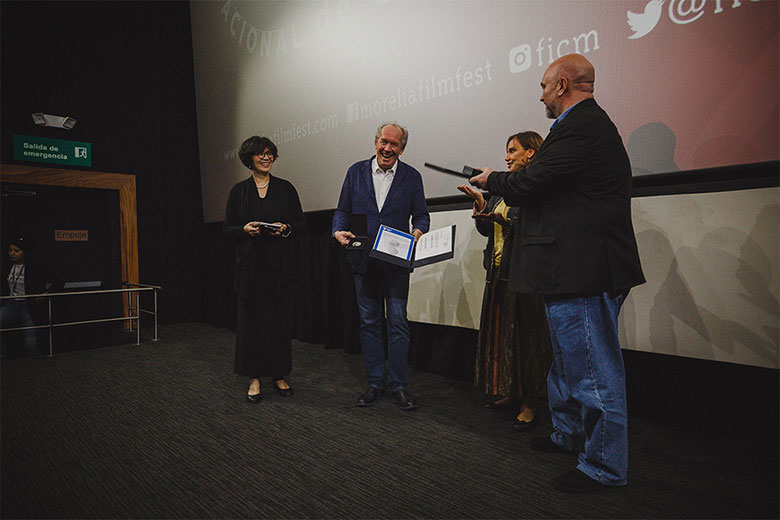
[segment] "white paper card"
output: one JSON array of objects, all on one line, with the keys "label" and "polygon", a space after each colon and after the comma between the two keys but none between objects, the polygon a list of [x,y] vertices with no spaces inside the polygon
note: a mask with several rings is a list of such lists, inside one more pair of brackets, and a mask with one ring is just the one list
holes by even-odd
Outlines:
[{"label": "white paper card", "polygon": [[416,261],[453,252],[453,243],[452,239],[453,235],[452,226],[447,226],[427,233],[421,236],[416,245],[415,260]]}]

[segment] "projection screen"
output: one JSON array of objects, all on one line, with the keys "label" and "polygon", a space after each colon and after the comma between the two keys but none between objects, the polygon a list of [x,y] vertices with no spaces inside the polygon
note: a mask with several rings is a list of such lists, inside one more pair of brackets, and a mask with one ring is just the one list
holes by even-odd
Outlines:
[{"label": "projection screen", "polygon": [[351,163],[372,156],[374,132],[381,121],[397,121],[408,127],[411,138],[402,159],[422,172],[427,198],[457,194],[458,179],[423,167],[424,161],[460,171],[464,164],[502,169],[506,136],[526,128],[546,135],[551,121],[545,118],[538,84],[546,66],[559,56],[576,51],[586,56],[596,67],[595,98],[611,115],[626,143],[636,175],[778,160],[778,101],[778,2],[738,0],[442,1],[399,0],[247,1],[191,2],[204,217],[207,222],[222,221],[229,187],[249,174],[235,155],[242,140],[253,135],[267,135],[278,145],[280,156],[273,173],[294,182],[306,211],[335,208],[344,173]]}]

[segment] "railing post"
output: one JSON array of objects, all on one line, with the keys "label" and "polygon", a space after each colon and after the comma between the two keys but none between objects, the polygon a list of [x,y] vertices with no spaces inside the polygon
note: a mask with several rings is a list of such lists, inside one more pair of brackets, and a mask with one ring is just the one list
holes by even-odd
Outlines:
[{"label": "railing post", "polygon": [[[127,307],[126,305],[128,315],[127,316],[128,318],[132,316],[132,296],[130,291],[126,291],[124,294],[126,295],[127,299]],[[132,331],[132,320],[129,320],[127,323]]]},{"label": "railing post", "polygon": [[52,316],[51,297],[47,295],[48,317],[48,323],[49,329],[48,327],[49,345],[49,357],[53,357],[53,335]]},{"label": "railing post", "polygon": [[137,332],[136,330],[137,337],[136,346],[140,345],[140,319],[141,315],[140,304],[139,297],[140,299],[140,291],[135,291],[136,323]]},{"label": "railing post", "polygon": [[[131,330],[135,320],[136,334],[136,345],[140,345],[141,312],[154,314],[154,341],[158,341],[159,337],[158,304],[157,290],[161,288],[157,286],[132,284],[136,288],[123,288],[106,290],[46,293],[18,296],[0,296],[0,302],[9,299],[46,298],[48,317],[48,325],[35,325],[31,327],[19,327],[3,328],[0,323],[0,331],[24,330],[31,328],[38,330],[47,329],[49,336],[48,340],[49,346],[48,357],[53,357],[53,332],[54,328],[67,326],[87,324],[120,321],[130,326]],[[121,298],[122,293],[127,293],[127,313],[123,310],[119,317],[64,322],[55,324],[53,318],[52,297],[69,296],[92,294],[109,294],[119,293]],[[154,294],[154,311],[142,310],[140,304],[140,292],[152,290]],[[133,301],[132,292],[136,293],[134,306]]]},{"label": "railing post", "polygon": [[154,336],[153,341],[158,341],[158,326],[157,303],[157,289],[156,286],[153,290],[154,300]]}]

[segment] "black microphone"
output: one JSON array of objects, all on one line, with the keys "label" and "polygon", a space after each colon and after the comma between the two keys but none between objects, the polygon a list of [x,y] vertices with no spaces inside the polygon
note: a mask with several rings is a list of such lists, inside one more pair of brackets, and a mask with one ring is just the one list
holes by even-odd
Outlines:
[{"label": "black microphone", "polygon": [[469,178],[475,176],[476,176],[482,173],[482,170],[468,166],[464,166],[463,169],[463,174],[469,177]]},{"label": "black microphone", "polygon": [[462,172],[460,172],[432,164],[427,162],[423,164],[427,167],[443,173],[460,177],[470,178],[474,176],[478,175],[483,172],[478,169],[468,166],[464,166]]}]

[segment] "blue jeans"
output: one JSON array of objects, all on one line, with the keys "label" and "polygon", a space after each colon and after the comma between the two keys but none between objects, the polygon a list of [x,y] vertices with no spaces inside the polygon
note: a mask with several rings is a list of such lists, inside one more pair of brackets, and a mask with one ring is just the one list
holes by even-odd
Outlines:
[{"label": "blue jeans", "polygon": [[382,323],[386,312],[388,344],[387,352],[388,368],[387,384],[393,392],[407,388],[407,363],[409,343],[409,327],[406,310],[409,285],[409,273],[397,273],[381,268],[378,272],[365,275],[355,274],[354,276],[360,320],[360,340],[364,357],[366,376],[370,386],[379,389],[385,389],[385,353],[382,329]]},{"label": "blue jeans", "polygon": [[618,314],[627,293],[612,297],[607,292],[590,296],[559,299],[545,298],[545,305],[552,341],[553,363],[548,376],[548,396],[554,430],[551,436],[552,442],[571,451],[579,452],[577,469],[604,485],[618,486],[627,484],[627,410],[624,367],[618,335]]},{"label": "blue jeans", "polygon": [[[28,302],[25,300],[18,301],[12,300],[6,300],[0,308],[0,327],[4,328],[19,327],[30,327],[35,325],[29,310]],[[37,347],[37,333],[35,329],[21,330],[24,341],[24,350],[26,355],[31,356],[38,356],[39,354]],[[5,356],[9,354],[7,346],[4,340],[0,349],[0,355]]]}]

